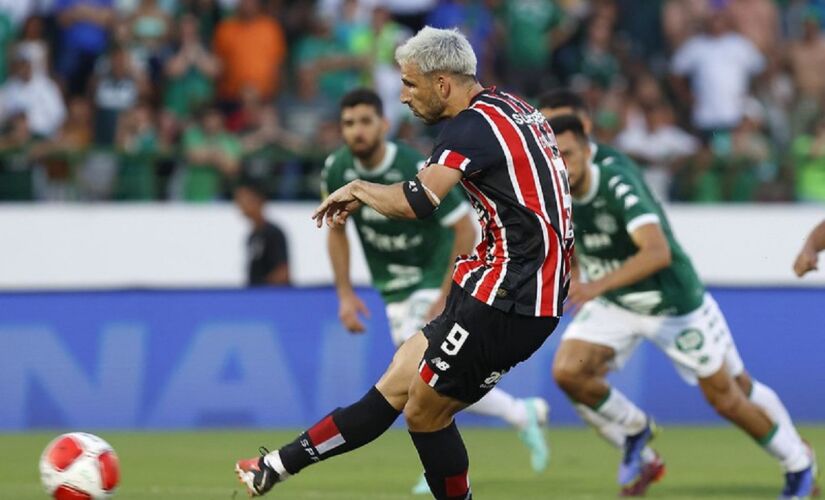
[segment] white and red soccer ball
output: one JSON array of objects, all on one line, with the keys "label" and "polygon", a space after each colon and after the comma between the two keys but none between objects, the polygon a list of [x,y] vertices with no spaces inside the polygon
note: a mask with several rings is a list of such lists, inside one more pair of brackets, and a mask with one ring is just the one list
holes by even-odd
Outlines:
[{"label": "white and red soccer ball", "polygon": [[39,464],[42,484],[48,494],[56,500],[97,500],[113,498],[120,477],[119,462],[114,450],[108,443],[99,437],[91,434],[75,432],[61,435],[50,442],[43,452]]}]

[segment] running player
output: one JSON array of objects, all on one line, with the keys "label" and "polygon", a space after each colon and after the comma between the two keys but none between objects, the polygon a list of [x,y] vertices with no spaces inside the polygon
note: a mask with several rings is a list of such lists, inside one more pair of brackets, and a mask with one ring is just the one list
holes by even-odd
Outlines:
[{"label": "running player", "polygon": [[443,312],[399,348],[383,377],[362,399],[345,408],[336,409],[289,444],[260,458],[238,461],[235,471],[251,495],[259,495],[311,464],[360,447],[384,433],[402,411],[435,499],[471,499],[468,455],[453,417],[457,412],[480,400],[511,368],[535,352],[556,328],[566,294],[573,243],[569,195],[566,190],[565,169],[552,133],[541,114],[519,98],[493,89],[484,89],[476,79],[476,58],[467,39],[459,31],[424,28],[396,51],[402,77],[401,101],[427,124],[447,120],[426,167],[412,180],[386,185],[356,179],[333,193],[320,205],[313,216],[318,226],[342,224],[364,204],[388,218],[425,219],[433,214],[455,185],[461,182],[479,216],[483,237],[472,255],[461,256],[456,263],[452,286]]},{"label": "running player", "polygon": [[819,253],[825,250],[825,221],[822,221],[811,231],[798,255],[795,260],[793,268],[797,276],[801,277],[811,271],[818,269],[817,262]]},{"label": "running player", "polygon": [[620,369],[641,341],[650,340],[671,358],[678,373],[687,383],[697,385],[715,410],[759,442],[768,453],[778,460],[786,472],[782,499],[808,498],[815,489],[815,466],[813,454],[799,436],[786,409],[772,389],[748,377],[722,313],[697,276],[687,255],[675,240],[664,213],[635,168],[615,162],[607,165],[592,163],[589,141],[581,121],[572,114],[550,120],[568,169],[573,198],[578,267],[587,281],[573,280],[567,304],[580,310],[566,331],[553,364],[554,379],[579,409],[585,420],[624,449],[618,476],[624,496],[642,495],[651,482],[659,478],[664,469],[650,466],[662,462],[646,446],[653,436],[652,419],[604,379],[610,369]]},{"label": "running player", "polygon": [[[353,217],[375,287],[380,291],[385,302],[393,342],[397,348],[416,333],[442,310],[452,282],[452,263],[459,254],[467,254],[472,251],[476,237],[469,205],[458,189],[454,188],[443,200],[437,212],[425,221],[409,221],[388,219],[369,207],[362,207]],[[379,96],[373,90],[357,89],[348,93],[341,101],[340,124],[345,145],[327,159],[322,178],[322,198],[342,187],[349,181],[357,179],[386,184],[415,178],[425,159],[404,144],[386,141],[387,124],[383,117],[383,106]],[[500,418],[519,430],[519,435],[531,453],[531,464],[536,471],[544,470],[548,461],[548,449],[540,426],[546,421],[549,406],[542,398],[517,399],[500,389],[494,388],[467,410],[475,413]],[[333,226],[328,233],[328,250],[333,269],[340,306],[339,316],[344,326],[352,333],[361,333],[365,328],[358,315],[369,313],[354,291],[349,276],[349,243],[344,224]],[[429,493],[428,487],[423,477],[412,491],[416,493]]]}]

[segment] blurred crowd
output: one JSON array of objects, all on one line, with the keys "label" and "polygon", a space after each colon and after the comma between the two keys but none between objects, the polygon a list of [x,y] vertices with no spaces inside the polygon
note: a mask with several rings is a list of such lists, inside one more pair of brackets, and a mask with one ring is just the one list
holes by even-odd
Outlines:
[{"label": "blurred crowd", "polygon": [[424,24],[462,29],[476,50],[482,84],[502,86],[535,100],[547,89],[565,85],[582,94],[593,112],[596,140],[613,144],[635,159],[661,199],[691,202],[825,200],[825,0],[0,0],[0,200],[162,200],[207,201],[230,198],[234,184],[252,179],[270,199],[316,199],[318,179],[325,157],[340,145],[337,102],[345,92],[359,85],[374,87],[385,100],[391,135],[427,152],[438,129],[423,127],[398,100],[400,80],[393,56],[395,48]]}]

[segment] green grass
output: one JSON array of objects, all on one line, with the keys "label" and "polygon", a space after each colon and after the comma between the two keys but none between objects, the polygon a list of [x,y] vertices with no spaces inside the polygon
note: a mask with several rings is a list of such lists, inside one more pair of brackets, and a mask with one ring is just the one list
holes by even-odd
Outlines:
[{"label": "green grass", "polygon": [[[215,499],[246,498],[235,481],[232,468],[235,459],[254,456],[259,445],[275,446],[295,436],[292,432],[217,431],[176,433],[132,433],[100,432],[117,450],[122,464],[122,482],[117,497],[121,499]],[[614,479],[618,453],[600,441],[592,432],[578,428],[551,428],[552,460],[547,472],[535,474],[529,469],[527,455],[512,431],[501,429],[469,429],[463,431],[471,457],[471,476],[475,499],[614,499],[617,491]],[[669,464],[666,478],[649,491],[648,498],[689,499],[774,499],[781,487],[782,476],[778,466],[750,440],[730,427],[667,427],[654,443]],[[406,432],[394,429],[373,444],[344,457],[339,457],[310,468],[273,491],[271,498],[356,500],[371,499],[399,500],[417,498],[407,494],[421,469]],[[19,500],[46,498],[40,489],[37,468],[40,451],[55,433],[42,434],[0,435],[0,499]],[[821,452],[825,442],[825,426],[802,428],[803,433]]]}]

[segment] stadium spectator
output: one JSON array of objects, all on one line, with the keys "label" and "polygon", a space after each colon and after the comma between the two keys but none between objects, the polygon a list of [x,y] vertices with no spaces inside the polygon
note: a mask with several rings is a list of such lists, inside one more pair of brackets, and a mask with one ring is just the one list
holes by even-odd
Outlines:
[{"label": "stadium spectator", "polygon": [[237,107],[243,87],[248,85],[254,87],[264,99],[272,97],[278,92],[280,84],[280,74],[287,50],[285,38],[280,24],[273,18],[261,12],[259,0],[239,0],[235,15],[220,22],[217,27],[214,38],[214,51],[221,63],[221,71],[219,81],[219,97],[228,108]]},{"label": "stadium spectator", "polygon": [[38,0],[0,0],[0,18],[5,17],[9,20],[14,32],[18,28],[23,25],[27,18],[36,12]]},{"label": "stadium spectator", "polygon": [[804,21],[802,35],[799,39],[791,41],[788,50],[788,59],[798,94],[798,99],[793,114],[793,130],[797,133],[804,133],[810,126],[825,107],[825,71],[821,70],[825,67],[825,36],[819,27],[820,19],[814,10],[809,10]]},{"label": "stadium spectator", "polygon": [[509,86],[520,89],[528,96],[536,96],[545,86],[552,51],[566,41],[574,33],[574,27],[557,0],[524,0],[516,2],[508,1],[499,3],[499,14],[502,24],[503,33],[501,37],[504,45],[503,58],[505,62],[504,79]]},{"label": "stadium spectator", "polygon": [[27,19],[23,25],[21,32],[21,38],[15,45],[13,51],[17,55],[30,61],[34,74],[49,76],[49,51],[48,42],[45,37],[46,31],[46,27],[43,18],[36,16],[32,16]]},{"label": "stadium spectator", "polygon": [[710,0],[665,0],[662,9],[662,30],[670,51],[674,51],[680,47],[689,39],[698,33],[703,19],[707,18],[710,13]]},{"label": "stadium spectator", "polygon": [[149,71],[149,78],[154,82],[158,82],[161,75],[161,61],[162,53],[168,43],[171,36],[172,20],[168,14],[161,8],[157,0],[140,0],[138,7],[128,19],[129,30],[133,41],[135,55],[142,61],[142,66],[147,67]]},{"label": "stadium spectator", "polygon": [[799,200],[809,202],[825,202],[825,118],[821,118],[812,133],[799,136],[792,144],[792,153],[796,168],[796,195]]},{"label": "stadium spectator", "polygon": [[34,139],[29,129],[25,113],[17,113],[8,120],[4,130],[0,131],[0,201],[28,201],[34,199],[33,176],[34,163],[32,159],[31,150]]},{"label": "stadium spectator", "polygon": [[188,201],[202,202],[216,200],[223,195],[226,183],[234,178],[239,171],[241,156],[241,145],[237,138],[225,130],[222,115],[219,109],[214,106],[203,110],[199,125],[185,130],[182,142],[186,162],[186,166],[183,177],[183,198]]},{"label": "stadium spectator", "polygon": [[166,83],[163,94],[164,107],[182,119],[189,117],[193,111],[201,107],[211,101],[214,95],[214,79],[219,74],[221,66],[219,61],[203,44],[200,39],[198,29],[198,20],[193,14],[187,13],[181,17],[178,28],[179,38],[173,53],[166,59],[165,66]]},{"label": "stadium spectator", "polygon": [[781,23],[779,12],[775,0],[727,0],[727,9],[730,14],[733,28],[751,41],[763,54],[767,54],[779,45]]},{"label": "stadium spectator", "polygon": [[154,165],[158,148],[158,138],[153,111],[147,102],[140,102],[133,108],[126,112],[118,124],[117,137],[118,167],[114,196],[118,200],[148,200],[156,198],[157,185],[155,180]]},{"label": "stadium spectator", "polygon": [[66,110],[63,97],[56,83],[47,76],[34,73],[31,62],[27,59],[18,55],[13,63],[13,74],[0,89],[0,123],[13,114],[20,112],[26,113],[28,125],[32,134],[42,137],[51,137],[59,128],[66,116]]},{"label": "stadium spectator", "polygon": [[400,73],[394,59],[395,49],[412,35],[408,28],[394,21],[388,9],[379,6],[374,9],[371,22],[373,39],[373,70],[372,79],[376,91],[385,104],[385,117],[388,121],[390,134],[394,134],[397,130],[400,122],[405,116],[410,116],[409,110],[398,99],[401,89],[401,80]]},{"label": "stadium spectator", "polygon": [[116,17],[113,8],[113,0],[55,0],[55,8],[59,24],[62,30],[57,57],[57,69],[71,95],[85,92],[87,82],[92,73],[96,59],[107,49],[108,31],[112,27]]},{"label": "stadium spectator", "polygon": [[129,53],[125,47],[113,47],[108,58],[101,60],[97,70],[98,74],[92,84],[95,106],[94,131],[94,143],[100,146],[113,146],[120,116],[135,105],[146,87],[145,74],[135,70]]},{"label": "stadium spectator", "polygon": [[685,161],[698,150],[698,141],[691,135],[678,127],[675,123],[673,111],[664,101],[645,106],[643,120],[634,120],[616,139],[616,145],[643,167],[644,178],[651,189],[662,201],[670,198],[671,180],[673,173],[682,167]]},{"label": "stadium spectator", "polygon": [[718,131],[729,131],[738,125],[744,112],[744,104],[752,78],[762,73],[766,60],[749,40],[731,30],[729,17],[726,11],[719,9],[707,19],[705,32],[692,37],[679,48],[672,60],[673,84],[682,103],[693,103],[692,110],[693,125],[706,137]]},{"label": "stadium spectator", "polygon": [[257,185],[244,183],[235,188],[234,199],[236,204],[242,213],[252,224],[252,230],[247,239],[246,247],[247,255],[247,282],[249,286],[278,285],[290,285],[290,279],[288,253],[286,238],[282,230],[277,226],[265,218],[264,207],[266,195]]}]

